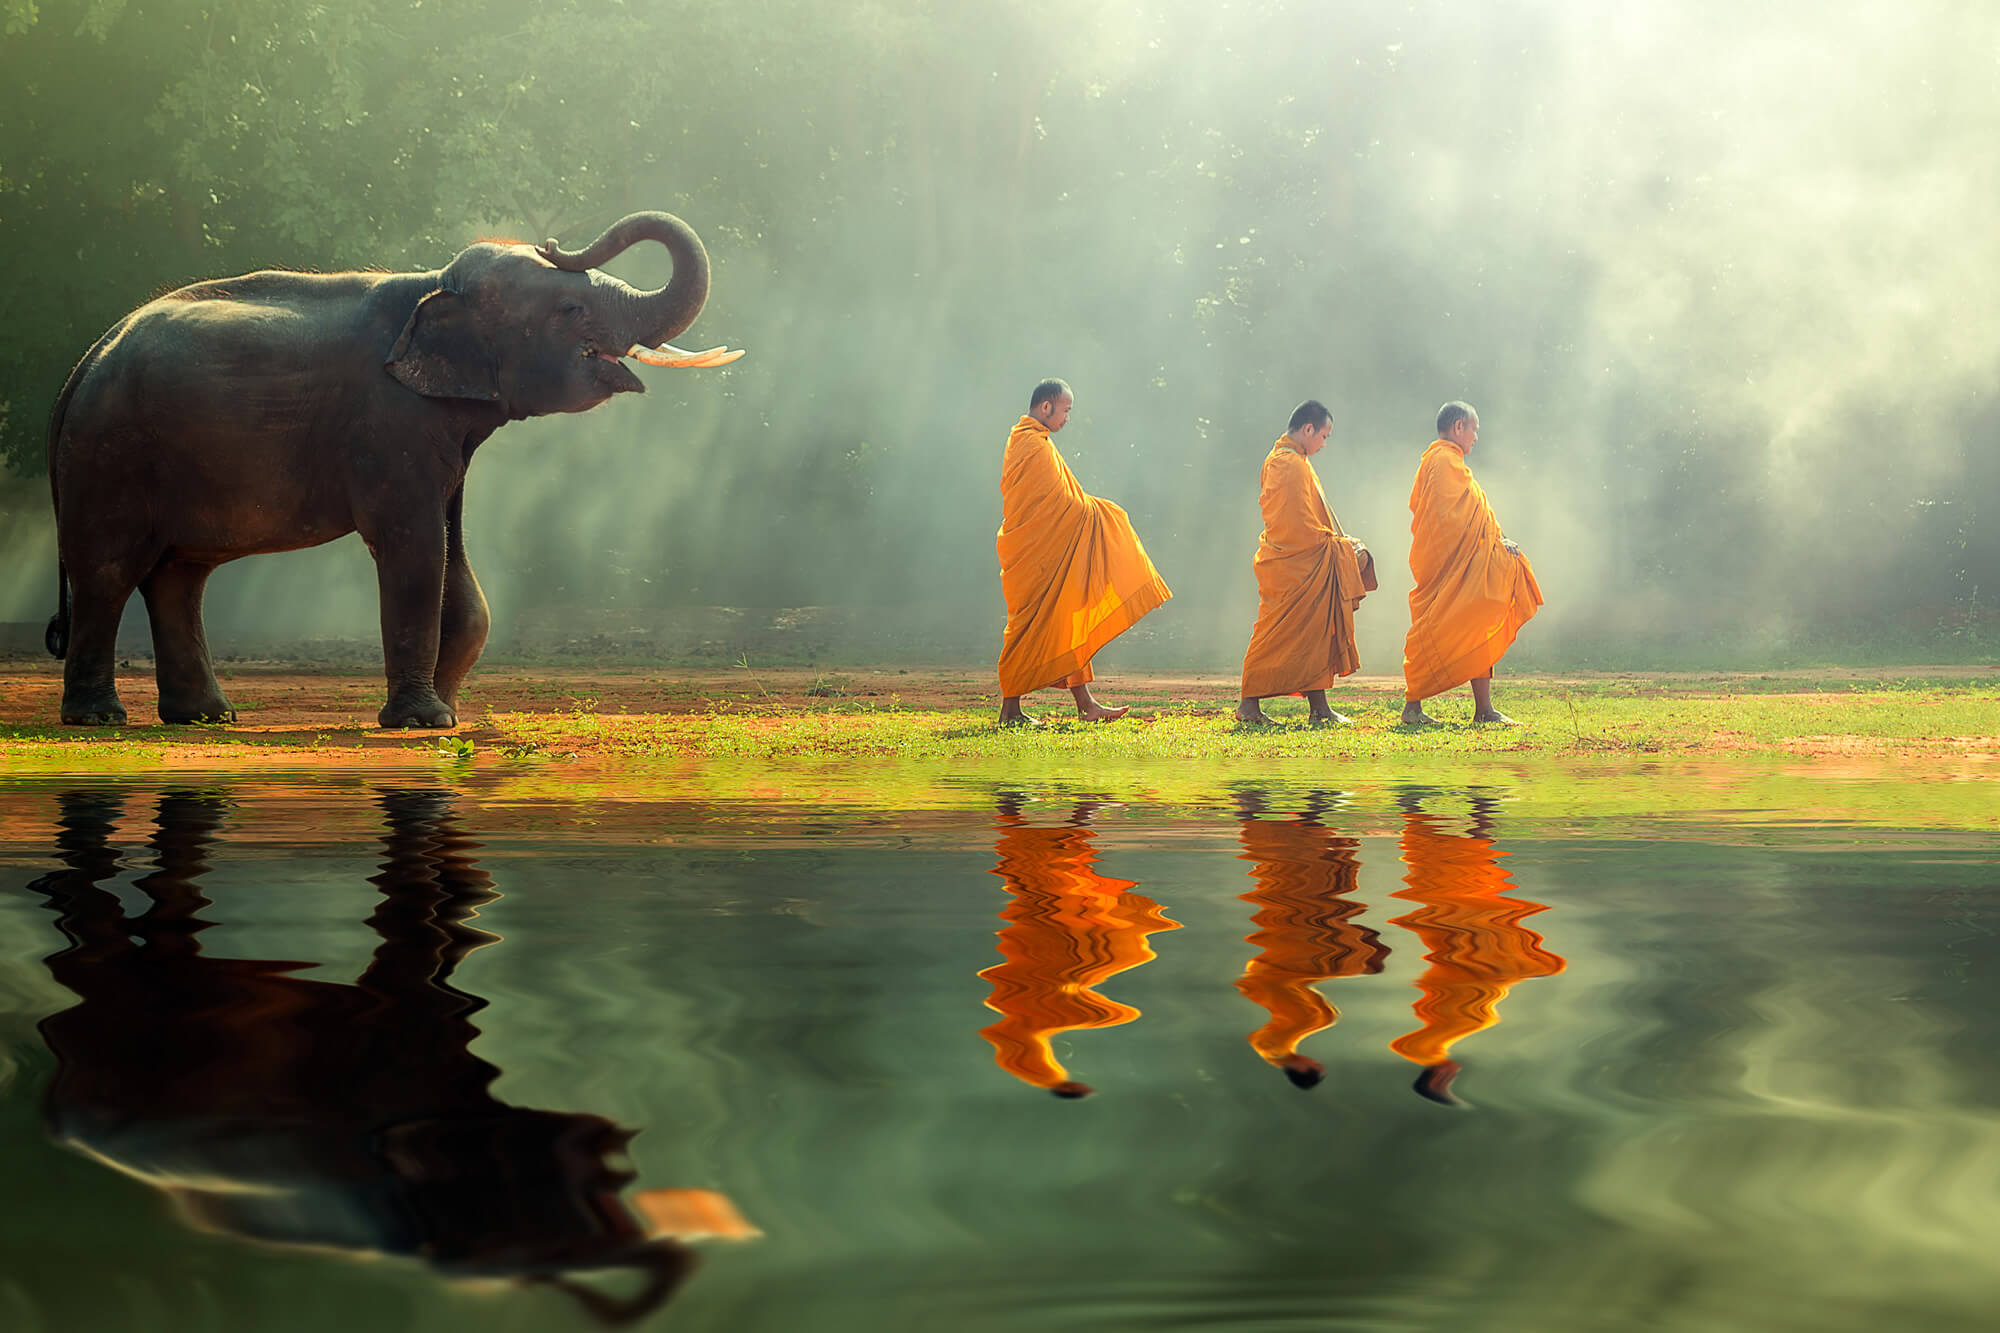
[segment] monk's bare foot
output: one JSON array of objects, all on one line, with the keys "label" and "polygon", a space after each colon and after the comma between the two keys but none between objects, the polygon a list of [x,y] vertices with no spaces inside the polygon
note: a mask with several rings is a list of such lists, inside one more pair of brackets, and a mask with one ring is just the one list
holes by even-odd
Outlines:
[{"label": "monk's bare foot", "polygon": [[1234,713],[1234,718],[1237,723],[1249,726],[1267,726],[1272,725],[1271,719],[1263,713],[1257,704],[1253,701],[1246,704],[1239,704]]},{"label": "monk's bare foot", "polygon": [[1316,727],[1321,726],[1343,726],[1351,724],[1351,718],[1336,711],[1330,710],[1324,713],[1313,713],[1309,715],[1309,724]]},{"label": "monk's bare foot", "polygon": [[1091,1095],[1095,1090],[1085,1084],[1075,1081],[1066,1081],[1050,1087],[1049,1091],[1059,1099],[1081,1099]]},{"label": "monk's bare foot", "polygon": [[1079,720],[1094,722],[1112,721],[1124,717],[1129,711],[1129,706],[1109,707],[1093,702],[1090,706],[1079,708]]},{"label": "monk's bare foot", "polygon": [[1320,1063],[1295,1053],[1284,1058],[1279,1066],[1293,1085],[1303,1090],[1315,1087],[1323,1080],[1325,1069]]},{"label": "monk's bare foot", "polygon": [[1422,727],[1439,725],[1438,720],[1425,713],[1420,701],[1407,701],[1402,711],[1400,725],[1411,727]]},{"label": "monk's bare foot", "polygon": [[1039,727],[1043,725],[1039,719],[1027,714],[1018,706],[1008,707],[1003,705],[998,720],[998,725],[1005,727],[1015,726],[1020,727]]},{"label": "monk's bare foot", "polygon": [[1476,724],[1490,724],[1508,726],[1519,726],[1523,724],[1495,709],[1487,709],[1475,713],[1472,721]]},{"label": "monk's bare foot", "polygon": [[1427,1099],[1446,1106],[1461,1107],[1467,1104],[1453,1093],[1452,1084],[1462,1067],[1455,1061],[1446,1060],[1422,1069],[1413,1086],[1416,1092]]}]

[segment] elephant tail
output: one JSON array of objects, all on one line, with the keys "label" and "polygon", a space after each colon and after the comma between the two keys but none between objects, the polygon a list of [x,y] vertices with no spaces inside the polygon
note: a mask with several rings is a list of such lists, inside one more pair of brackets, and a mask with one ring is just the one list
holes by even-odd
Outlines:
[{"label": "elephant tail", "polygon": [[45,644],[52,656],[59,660],[66,658],[70,629],[70,598],[65,566],[59,558],[57,575],[58,589],[58,610],[48,623],[45,633]]},{"label": "elephant tail", "polygon": [[[47,448],[51,498],[58,524],[59,548],[61,511],[58,481],[58,451],[68,407],[83,377],[96,362],[104,347],[124,325],[122,321],[96,342],[71,371],[52,409]],[[58,594],[58,609],[45,630],[45,646],[57,660],[65,659],[70,635],[71,604],[65,564],[59,554],[57,574]]]}]

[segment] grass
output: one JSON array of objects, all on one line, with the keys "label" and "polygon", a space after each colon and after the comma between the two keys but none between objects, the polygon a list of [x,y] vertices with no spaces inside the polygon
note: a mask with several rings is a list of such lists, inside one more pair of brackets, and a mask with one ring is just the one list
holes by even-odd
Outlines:
[{"label": "grass", "polygon": [[136,765],[324,758],[331,752],[380,763],[491,758],[679,760],[888,760],[946,768],[971,763],[1071,769],[1168,762],[1253,765],[1278,762],[1750,755],[1921,759],[1977,766],[2000,752],[2000,677],[1837,680],[1689,676],[1504,683],[1496,699],[1522,726],[1471,726],[1465,690],[1430,705],[1443,727],[1401,727],[1394,694],[1334,691],[1333,703],[1353,719],[1352,726],[1309,727],[1297,699],[1266,704],[1278,725],[1266,729],[1238,726],[1222,707],[1135,685],[1118,697],[1137,705],[1131,717],[1107,725],[1064,719],[1065,698],[1039,696],[1042,728],[999,728],[990,708],[910,709],[898,699],[849,699],[845,677],[822,676],[791,703],[764,691],[709,691],[690,712],[607,712],[593,698],[564,693],[513,711],[492,712],[451,734],[379,732],[358,713],[350,725],[284,733],[216,727],[137,726],[99,731],[28,725],[0,725],[0,773]]},{"label": "grass", "polygon": [[584,708],[562,713],[497,712],[488,719],[493,733],[547,753],[751,758],[868,756],[937,761],[1012,759],[1024,761],[1231,760],[1504,754],[1519,755],[1734,753],[1964,755],[2000,750],[2000,687],[1914,683],[1833,693],[1772,689],[1738,693],[1558,687],[1509,690],[1500,701],[1523,726],[1472,726],[1440,707],[1445,726],[1421,729],[1401,727],[1395,702],[1343,703],[1354,724],[1317,729],[1304,724],[1302,706],[1270,709],[1278,726],[1243,728],[1212,707],[1168,701],[1114,724],[1082,724],[1048,709],[1041,728],[999,728],[989,712],[911,710],[834,704],[809,709],[728,705],[693,714],[606,715]]},{"label": "grass", "polygon": [[1198,704],[1161,692],[1124,721],[1095,725],[1062,720],[1058,695],[1041,696],[1042,729],[997,728],[991,709],[912,709],[896,699],[867,701],[805,691],[803,704],[710,693],[696,712],[607,713],[588,697],[488,715],[453,733],[387,733],[361,723],[278,734],[219,727],[130,727],[109,731],[0,726],[0,776],[152,778],[179,773],[258,778],[305,770],[354,770],[485,787],[511,801],[695,799],[777,806],[900,811],[991,809],[997,792],[1015,790],[1177,806],[1215,804],[1239,788],[1363,790],[1397,784],[1504,789],[1515,819],[1669,819],[1699,813],[1986,831],[2000,829],[1992,779],[2000,774],[2000,678],[1871,681],[1676,677],[1584,682],[1505,682],[1496,700],[1524,726],[1469,726],[1465,691],[1431,705],[1448,725],[1422,730],[1400,727],[1394,694],[1333,693],[1353,726],[1310,728],[1299,700],[1267,702],[1277,727],[1239,727],[1212,699]]}]

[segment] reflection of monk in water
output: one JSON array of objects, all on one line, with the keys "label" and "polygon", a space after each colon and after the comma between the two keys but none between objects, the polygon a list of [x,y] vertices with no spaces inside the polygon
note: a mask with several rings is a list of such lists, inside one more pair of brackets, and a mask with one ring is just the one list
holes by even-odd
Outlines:
[{"label": "reflection of monk in water", "polygon": [[1512,879],[1498,864],[1499,852],[1491,838],[1492,799],[1475,795],[1472,835],[1462,837],[1441,832],[1437,817],[1423,812],[1413,797],[1407,798],[1401,847],[1408,887],[1391,896],[1418,904],[1417,909],[1393,921],[1415,932],[1426,946],[1429,967],[1416,984],[1423,994],[1413,1007],[1423,1027],[1390,1043],[1392,1050],[1423,1067],[1414,1087],[1421,1095],[1446,1104],[1458,1103],[1450,1088],[1461,1067],[1447,1054],[1455,1043],[1498,1022],[1497,1006],[1516,982],[1561,973],[1566,960],[1543,947],[1543,938],[1520,922],[1546,909],[1543,904],[1506,896]]},{"label": "reflection of monk in water", "polygon": [[1356,840],[1337,836],[1318,822],[1326,799],[1316,793],[1306,812],[1294,821],[1257,819],[1264,806],[1262,793],[1246,792],[1239,797],[1243,859],[1251,862],[1256,889],[1241,896],[1260,908],[1252,920],[1258,929],[1245,941],[1262,949],[1235,984],[1240,993],[1269,1012],[1271,1020],[1249,1037],[1252,1047],[1300,1088],[1312,1088],[1324,1077],[1323,1065],[1297,1052],[1301,1041],[1337,1022],[1339,1013],[1314,987],[1320,981],[1379,973],[1389,952],[1375,931],[1352,921],[1366,906],[1349,899],[1359,872]]},{"label": "reflection of monk in water", "polygon": [[1090,1095],[1090,1087],[1071,1080],[1050,1049],[1051,1039],[1062,1032],[1122,1025],[1139,1016],[1139,1010],[1095,994],[1094,986],[1156,957],[1146,941],[1152,933],[1179,928],[1152,900],[1132,892],[1133,883],[1097,875],[1087,822],[1092,806],[1080,802],[1069,825],[1055,828],[1033,827],[1021,822],[1017,800],[1001,803],[995,874],[1005,879],[1013,900],[1000,915],[1008,923],[998,934],[999,949],[1007,961],[979,973],[994,986],[986,1004],[1003,1018],[980,1033],[994,1046],[999,1066],[1022,1080],[1069,1099]]},{"label": "reflection of monk in water", "polygon": [[[199,941],[207,901],[195,887],[225,807],[211,798],[171,793],[158,806],[155,871],[135,883],[152,904],[134,920],[100,883],[119,873],[111,835],[122,808],[115,797],[64,796],[58,849],[69,868],[38,880],[72,946],[47,960],[52,973],[81,1003],[44,1021],[41,1029],[60,1066],[45,1100],[50,1130],[69,1145],[164,1192],[192,1225],[251,1240],[420,1258],[450,1276],[508,1276],[560,1286],[607,1323],[629,1322],[659,1307],[692,1267],[681,1216],[707,1208],[709,1232],[742,1226],[721,1195],[658,1190],[633,1201],[655,1224],[651,1238],[619,1197],[633,1173],[610,1162],[632,1135],[598,1115],[532,1110],[495,1100],[489,1087],[500,1071],[468,1051],[482,1001],[450,985],[451,972],[470,951],[497,938],[467,924],[478,905],[495,897],[440,793],[398,792],[382,797],[388,825],[378,908],[368,922],[382,942],[355,985],[295,977],[308,963],[205,957]],[[568,1275],[615,1267],[640,1269],[645,1284],[630,1300],[616,1300]]]}]

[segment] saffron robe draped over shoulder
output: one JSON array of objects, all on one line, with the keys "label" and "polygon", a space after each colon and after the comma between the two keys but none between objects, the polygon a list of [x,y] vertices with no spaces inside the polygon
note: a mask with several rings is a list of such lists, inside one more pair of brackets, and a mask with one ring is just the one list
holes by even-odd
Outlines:
[{"label": "saffron robe draped over shoulder", "polygon": [[1095,653],[1173,595],[1151,564],[1125,512],[1118,505],[1086,494],[1054,447],[1046,426],[1024,415],[1009,436],[1002,467],[1002,524],[997,537],[997,550],[1008,616],[998,668],[1001,695],[1014,698],[1051,685],[1081,685],[1093,679],[1089,664]]},{"label": "saffron robe draped over shoulder", "polygon": [[1415,983],[1422,994],[1413,1007],[1421,1027],[1389,1043],[1392,1050],[1422,1067],[1444,1063],[1455,1043],[1499,1022],[1498,1004],[1519,981],[1559,974],[1566,966],[1564,958],[1545,947],[1543,937],[1522,923],[1526,917],[1548,910],[1543,904],[1508,895],[1514,883],[1498,861],[1504,854],[1485,836],[1457,836],[1440,830],[1436,816],[1408,812],[1401,842],[1407,887],[1390,896],[1417,904],[1414,910],[1391,921],[1414,932],[1425,945],[1428,968]]},{"label": "saffron robe draped over shoulder", "polygon": [[1250,818],[1242,822],[1241,841],[1257,888],[1241,897],[1259,907],[1246,942],[1261,949],[1235,984],[1240,993],[1267,1011],[1271,1020],[1249,1037],[1250,1046],[1268,1063],[1282,1064],[1306,1037],[1335,1024],[1339,1012],[1315,988],[1316,982],[1380,973],[1389,952],[1375,931],[1354,921],[1366,908],[1346,895],[1355,891],[1360,866],[1355,854],[1359,843],[1306,820],[1280,822]]},{"label": "saffron robe draped over shoulder", "polygon": [[1429,446],[1420,463],[1410,500],[1413,517],[1410,565],[1416,582],[1409,596],[1411,617],[1405,651],[1406,699],[1423,700],[1489,674],[1544,600],[1528,559],[1505,548],[1499,523],[1458,447],[1440,438]]},{"label": "saffron robe draped over shoulder", "polygon": [[1138,1009],[1096,993],[1095,986],[1155,958],[1148,936],[1178,927],[1153,900],[1132,891],[1136,884],[1096,873],[1091,831],[1081,827],[1033,827],[1012,816],[1003,818],[996,848],[998,863],[992,873],[1004,879],[1012,899],[1001,915],[1006,924],[996,938],[1004,961],[978,973],[993,986],[985,1005],[1002,1017],[980,1033],[994,1048],[998,1066],[1030,1085],[1052,1089],[1070,1076],[1052,1052],[1051,1041],[1061,1033],[1122,1025],[1140,1016]]},{"label": "saffron robe draped over shoulder", "polygon": [[1311,462],[1281,438],[1263,462],[1259,503],[1265,523],[1253,564],[1259,589],[1259,611],[1243,665],[1241,697],[1252,699],[1322,690],[1358,669],[1353,613],[1364,595],[1354,541],[1338,533]]}]

